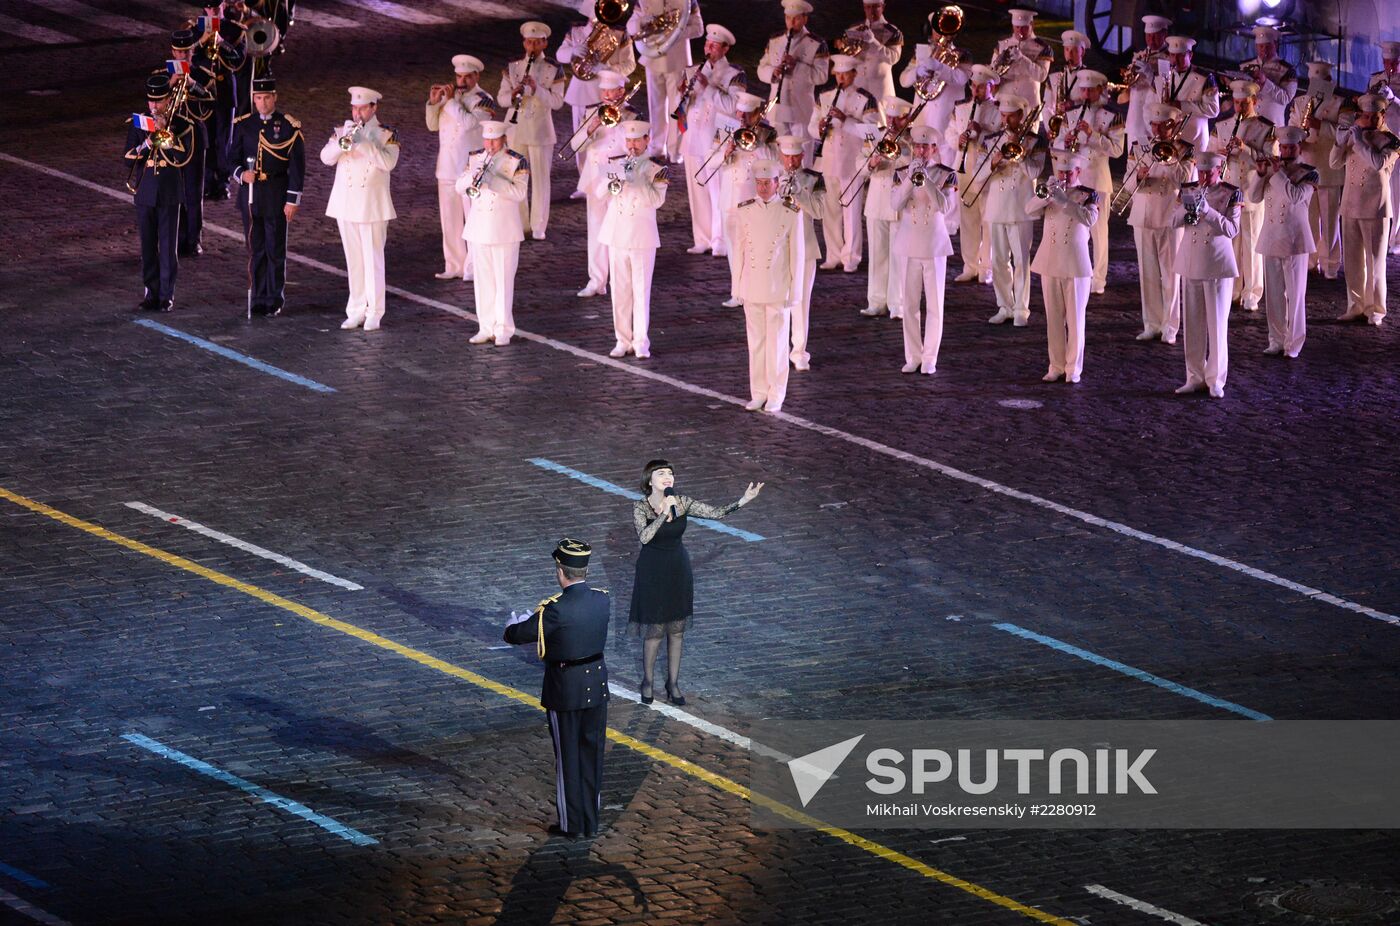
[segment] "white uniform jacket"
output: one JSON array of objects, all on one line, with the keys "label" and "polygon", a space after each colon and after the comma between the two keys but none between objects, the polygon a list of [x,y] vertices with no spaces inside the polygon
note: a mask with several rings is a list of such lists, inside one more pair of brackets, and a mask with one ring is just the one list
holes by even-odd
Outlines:
[{"label": "white uniform jacket", "polygon": [[[516,121],[508,126],[508,130],[512,145],[535,146],[553,145],[557,138],[554,127],[552,113],[563,105],[564,77],[560,67],[539,55],[529,64],[528,75],[536,81],[535,89],[527,88],[522,96]],[[527,72],[527,58],[508,63],[497,96],[497,102],[503,110],[509,111],[515,90],[520,86]],[[503,116],[509,124],[510,116]]]},{"label": "white uniform jacket", "polygon": [[734,217],[733,247],[737,250],[738,296],[745,305],[790,305],[800,294],[803,266],[803,243],[800,208],[783,204],[776,195],[770,202],[755,197],[740,204]]},{"label": "white uniform jacket", "polygon": [[1031,264],[1030,270],[1044,277],[1065,278],[1087,278],[1093,275],[1089,251],[1090,230],[1097,220],[1100,208],[1098,191],[1085,186],[1077,186],[1068,190],[1056,190],[1046,198],[1031,197],[1024,206],[1027,215],[1034,217],[1045,214],[1040,244]]},{"label": "white uniform jacket", "polygon": [[327,216],[345,221],[366,223],[393,220],[396,215],[390,192],[390,173],[397,163],[400,151],[394,130],[380,125],[375,115],[362,127],[349,151],[342,150],[337,137],[332,135],[321,151],[322,163],[337,168],[326,212]]},{"label": "white uniform jacket", "polygon": [[458,92],[451,98],[439,104],[425,103],[425,118],[428,131],[439,134],[439,148],[435,171],[436,180],[454,180],[464,171],[469,153],[482,147],[481,122],[496,119],[493,97],[479,87],[473,90]]},{"label": "white uniform jacket", "polygon": [[1170,227],[1184,229],[1176,254],[1172,271],[1184,279],[1197,280],[1218,280],[1231,279],[1239,275],[1231,241],[1239,232],[1242,193],[1236,186],[1222,182],[1207,188],[1197,224],[1187,224],[1185,208],[1178,201],[1169,215]]},{"label": "white uniform jacket", "polygon": [[456,191],[465,195],[485,163],[489,162],[480,182],[479,191],[466,218],[463,237],[467,242],[485,244],[506,244],[523,240],[523,223],[519,205],[526,197],[528,181],[528,165],[525,157],[509,149],[505,149],[490,156],[483,149],[471,153],[466,170],[456,181]]}]

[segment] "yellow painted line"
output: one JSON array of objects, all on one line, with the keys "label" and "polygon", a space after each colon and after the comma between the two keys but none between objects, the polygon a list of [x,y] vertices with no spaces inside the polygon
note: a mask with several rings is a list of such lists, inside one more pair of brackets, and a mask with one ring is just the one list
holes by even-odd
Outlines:
[{"label": "yellow painted line", "polygon": [[[540,711],[537,697],[323,613],[262,588],[208,568],[190,560],[111,531],[0,487],[0,497],[28,510],[234,590],[328,628],[405,657],[428,668],[462,680]],[[843,842],[930,879],[958,889],[1003,908],[1053,926],[1076,926],[1070,921],[1028,905],[941,870],[840,827],[833,826],[680,757],[609,727],[606,734],[610,740],[702,781],[719,790],[766,809],[793,822],[816,829]]]}]

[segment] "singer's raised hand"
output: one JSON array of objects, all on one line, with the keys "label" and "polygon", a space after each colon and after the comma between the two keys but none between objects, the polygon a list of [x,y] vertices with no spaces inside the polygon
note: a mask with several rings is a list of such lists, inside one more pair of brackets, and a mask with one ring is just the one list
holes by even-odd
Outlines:
[{"label": "singer's raised hand", "polygon": [[740,501],[740,505],[744,505],[757,497],[764,486],[764,483],[760,482],[758,483],[750,483],[743,494]]}]

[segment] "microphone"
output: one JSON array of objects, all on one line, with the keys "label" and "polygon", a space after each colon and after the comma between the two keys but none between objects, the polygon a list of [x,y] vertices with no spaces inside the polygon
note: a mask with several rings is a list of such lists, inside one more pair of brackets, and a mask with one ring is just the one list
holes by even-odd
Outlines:
[{"label": "microphone", "polygon": [[[663,490],[663,494],[667,499],[672,498],[676,495],[673,487],[668,487]],[[667,522],[673,521],[674,517],[674,509],[668,505],[667,508]]]}]

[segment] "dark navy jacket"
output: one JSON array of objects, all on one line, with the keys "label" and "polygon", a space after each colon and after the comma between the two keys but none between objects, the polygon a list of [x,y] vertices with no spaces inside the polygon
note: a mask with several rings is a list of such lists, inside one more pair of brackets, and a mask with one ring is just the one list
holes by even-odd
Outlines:
[{"label": "dark navy jacket", "polygon": [[184,188],[182,170],[194,154],[196,140],[194,127],[182,117],[176,117],[171,124],[171,130],[176,139],[176,145],[164,151],[137,151],[147,139],[147,133],[133,124],[129,126],[125,157],[128,165],[133,161],[141,162],[133,176],[132,183],[136,186],[135,205],[148,207],[181,205],[184,200]]},{"label": "dark navy jacket", "polygon": [[[227,150],[227,162],[232,170],[239,173],[248,168],[248,158],[258,162],[264,179],[255,181],[253,197],[255,215],[281,213],[285,204],[300,205],[305,169],[305,150],[300,121],[276,110],[265,122],[257,113],[239,117],[233,127],[232,138]],[[240,183],[238,190],[239,206],[247,206],[248,185]],[[263,151],[259,162],[260,137]]]},{"label": "dark navy jacket", "polygon": [[558,711],[580,710],[602,706],[608,701],[607,672],[602,656],[606,643],[610,612],[610,599],[606,592],[590,588],[580,581],[544,601],[526,618],[507,627],[504,636],[505,641],[512,644],[537,643],[542,626],[545,648],[543,659],[545,666],[541,703],[545,708]]}]

